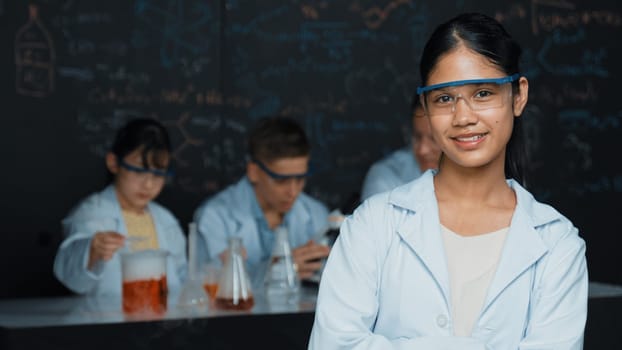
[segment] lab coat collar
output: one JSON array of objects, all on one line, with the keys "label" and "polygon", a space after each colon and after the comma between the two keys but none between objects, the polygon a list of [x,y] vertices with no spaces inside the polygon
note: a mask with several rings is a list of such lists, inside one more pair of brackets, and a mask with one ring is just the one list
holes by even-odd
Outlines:
[{"label": "lab coat collar", "polygon": [[[436,202],[433,179],[438,172],[436,169],[429,169],[422,176],[415,180],[399,187],[393,190],[389,196],[389,204],[415,212],[420,211],[432,201]],[[550,207],[537,202],[529,192],[522,187],[519,183],[512,179],[508,179],[507,183],[513,189],[516,194],[517,200],[517,208],[520,206],[524,213],[535,227],[543,225],[559,219],[562,216],[557,211]]]},{"label": "lab coat collar", "polygon": [[263,216],[261,209],[255,195],[253,187],[248,178],[244,175],[235,186],[237,187],[233,197],[235,203],[241,207],[232,210],[231,213],[232,217],[239,223],[247,221],[249,215],[257,219]]},{"label": "lab coat collar", "polygon": [[[252,185],[247,177],[245,176],[235,185],[239,187],[235,194],[235,202],[242,206],[239,210],[233,210],[232,213],[233,218],[240,224],[248,221],[249,214],[250,215],[257,219],[260,218],[265,220],[265,218],[257,200],[255,192]],[[290,230],[297,226],[312,220],[309,212],[303,208],[303,204],[299,198],[304,194],[300,193],[293,206],[285,215],[283,222],[287,225]]]},{"label": "lab coat collar", "polygon": [[[441,236],[437,202],[434,192],[433,177],[437,172],[429,170],[418,179],[408,184],[398,187],[389,194],[389,203],[394,206],[409,211],[397,228],[399,235],[424,262],[434,277],[443,292],[448,306],[449,304],[449,280],[444,247]],[[536,202],[532,195],[528,192],[514,180],[508,180],[508,185],[516,192],[517,204],[511,222],[510,227],[496,273],[491,284],[484,306],[484,311],[503,289],[512,281],[542,257],[547,251],[547,247],[536,230],[540,226],[559,219],[562,215],[550,207]]]}]

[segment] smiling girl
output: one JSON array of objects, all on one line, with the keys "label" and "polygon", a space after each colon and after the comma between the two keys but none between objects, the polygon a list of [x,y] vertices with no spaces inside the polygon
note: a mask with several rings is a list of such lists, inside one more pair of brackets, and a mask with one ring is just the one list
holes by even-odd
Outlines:
[{"label": "smiling girl", "polygon": [[479,14],[463,14],[439,26],[425,45],[420,68],[423,85],[418,90],[435,141],[442,153],[438,171],[430,170],[417,180],[366,200],[344,223],[323,274],[309,349],[513,349],[581,349],[586,318],[588,282],[584,242],[571,222],[550,206],[537,202],[522,185],[523,156],[520,119],[528,98],[528,81],[519,71],[520,48],[495,19]]}]

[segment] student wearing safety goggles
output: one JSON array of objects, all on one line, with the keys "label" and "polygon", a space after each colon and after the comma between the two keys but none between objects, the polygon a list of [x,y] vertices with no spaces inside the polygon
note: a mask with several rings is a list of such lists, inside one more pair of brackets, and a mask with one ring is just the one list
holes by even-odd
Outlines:
[{"label": "student wearing safety goggles", "polygon": [[422,86],[418,90],[434,139],[442,152],[437,170],[429,170],[416,180],[367,200],[345,221],[323,273],[309,349],[478,349],[582,349],[587,310],[588,280],[584,241],[571,221],[550,206],[539,202],[523,187],[525,165],[521,121],[528,98],[528,80],[519,73],[520,47],[496,19],[480,14],[469,13],[455,17],[436,28],[423,50],[420,66]]},{"label": "student wearing safety goggles", "polygon": [[364,200],[375,194],[390,190],[415,179],[428,169],[437,169],[440,156],[440,149],[436,144],[433,138],[428,120],[424,117],[424,110],[422,106],[418,95],[414,95],[411,107],[412,117],[411,115],[412,130],[411,145],[395,151],[373,164],[369,169],[364,180],[361,193],[361,200]]},{"label": "student wearing safety goggles", "polygon": [[170,165],[171,157],[171,146],[166,128],[154,119],[136,119],[129,122],[117,132],[111,149],[106,155],[105,159],[111,182],[105,189],[91,195],[79,203],[62,222],[65,238],[58,250],[54,264],[54,273],[63,284],[76,293],[85,294],[106,294],[121,295],[121,266],[119,252],[126,248],[131,250],[160,249],[168,251],[171,255],[167,262],[167,282],[169,290],[177,288],[185,277],[187,266],[185,250],[185,237],[178,222],[171,212],[154,201],[172,174]]},{"label": "student wearing safety goggles", "polygon": [[295,266],[301,279],[310,278],[323,264],[317,260],[328,256],[329,248],[325,245],[316,243],[312,238],[328,228],[328,210],[323,204],[302,192],[309,173],[310,146],[303,129],[293,120],[277,117],[261,119],[250,133],[248,141],[248,157],[246,175],[240,180],[204,202],[197,210],[194,217],[200,235],[206,244],[208,260],[223,260],[228,237],[235,236],[241,237],[251,275],[253,279],[259,276],[252,276],[257,270],[271,255],[275,238],[275,229],[281,225],[287,228]]}]

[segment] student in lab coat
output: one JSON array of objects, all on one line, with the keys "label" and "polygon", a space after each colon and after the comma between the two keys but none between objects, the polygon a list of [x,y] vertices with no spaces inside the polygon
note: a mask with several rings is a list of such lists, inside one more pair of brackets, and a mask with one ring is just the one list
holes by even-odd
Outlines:
[{"label": "student in lab coat", "polygon": [[425,117],[423,107],[421,106],[419,96],[415,95],[413,98],[412,109],[412,130],[411,145],[397,150],[380,160],[372,164],[365,177],[361,192],[361,199],[364,200],[375,194],[387,191],[413,180],[420,176],[424,172],[429,169],[437,169],[440,155],[440,150],[432,138],[429,123]]},{"label": "student in lab coat", "polygon": [[125,247],[133,250],[152,249],[161,249],[169,252],[166,276],[169,289],[176,289],[185,277],[187,266],[185,251],[185,238],[177,220],[167,209],[154,202],[170,176],[171,146],[166,128],[154,119],[134,119],[118,131],[111,149],[106,155],[105,161],[113,182],[101,191],[93,194],[81,201],[62,222],[65,237],[58,250],[54,264],[54,273],[63,284],[76,293],[94,295],[121,295],[122,278],[119,253]]},{"label": "student in lab coat", "polygon": [[292,257],[300,279],[307,279],[322,268],[322,263],[317,260],[327,257],[330,250],[328,246],[316,241],[318,235],[328,231],[328,210],[323,203],[303,192],[306,180],[310,173],[309,167],[311,148],[303,128],[295,120],[279,116],[261,118],[249,133],[248,140],[248,155],[246,175],[214,196],[205,200],[195,212],[194,218],[202,243],[202,255],[208,258],[203,260],[216,261],[225,260],[228,237],[241,237],[249,273],[255,282],[260,282],[272,252],[277,228],[282,227],[287,229],[289,241],[292,248]]},{"label": "student in lab coat", "polygon": [[586,318],[588,281],[584,242],[571,222],[550,206],[537,202],[523,186],[522,165],[521,115],[528,99],[528,81],[520,72],[518,65],[521,49],[498,22],[484,14],[462,14],[441,25],[435,30],[424,49],[420,68],[423,86],[418,89],[435,140],[442,152],[439,170],[429,170],[416,180],[368,199],[345,221],[322,277],[309,349],[496,349],[581,349]]}]

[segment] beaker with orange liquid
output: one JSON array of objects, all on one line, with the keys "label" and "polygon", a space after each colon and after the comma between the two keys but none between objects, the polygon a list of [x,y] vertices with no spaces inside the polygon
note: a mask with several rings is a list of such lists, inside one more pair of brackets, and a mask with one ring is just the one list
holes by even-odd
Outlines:
[{"label": "beaker with orange liquid", "polygon": [[130,315],[142,314],[151,315],[161,315],[165,313],[167,308],[168,289],[166,275],[166,271],[168,252],[163,250],[143,250],[135,252],[121,252],[122,283],[122,297],[123,313]]}]

